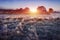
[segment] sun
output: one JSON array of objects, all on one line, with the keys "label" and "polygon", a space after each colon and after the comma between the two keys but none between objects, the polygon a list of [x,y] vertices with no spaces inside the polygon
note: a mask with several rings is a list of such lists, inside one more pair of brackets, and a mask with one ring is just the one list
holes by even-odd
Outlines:
[{"label": "sun", "polygon": [[35,8],[31,8],[30,11],[29,15],[32,17],[36,17],[37,15],[37,10]]},{"label": "sun", "polygon": [[30,12],[35,13],[38,11],[34,8],[30,8]]}]

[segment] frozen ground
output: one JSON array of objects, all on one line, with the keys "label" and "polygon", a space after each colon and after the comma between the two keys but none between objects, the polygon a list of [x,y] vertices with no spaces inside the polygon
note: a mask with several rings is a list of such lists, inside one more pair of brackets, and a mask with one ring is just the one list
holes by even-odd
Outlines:
[{"label": "frozen ground", "polygon": [[[60,17],[51,18],[49,17],[51,19],[47,19],[47,17],[43,19],[39,18],[41,17],[37,18],[33,18],[25,17],[26,18],[22,17],[16,17],[18,16],[14,17],[13,15],[9,17],[4,15],[6,17],[2,17],[1,15],[0,20],[0,40],[60,40]],[[14,18],[11,18],[12,17]]]}]

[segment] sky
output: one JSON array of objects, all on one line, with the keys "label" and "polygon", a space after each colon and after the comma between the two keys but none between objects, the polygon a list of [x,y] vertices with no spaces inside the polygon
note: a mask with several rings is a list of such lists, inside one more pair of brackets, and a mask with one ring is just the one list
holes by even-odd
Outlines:
[{"label": "sky", "polygon": [[48,8],[52,8],[57,11],[60,11],[60,0],[0,0],[0,8],[12,9],[21,8],[29,7],[30,8],[37,8],[39,6],[45,6],[48,11]]}]

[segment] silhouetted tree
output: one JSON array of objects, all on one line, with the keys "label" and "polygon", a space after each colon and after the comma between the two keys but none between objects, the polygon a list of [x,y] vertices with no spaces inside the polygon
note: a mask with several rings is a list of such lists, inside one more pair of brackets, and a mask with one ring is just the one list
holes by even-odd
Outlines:
[{"label": "silhouetted tree", "polygon": [[51,8],[49,8],[49,13],[53,13],[55,11]]},{"label": "silhouetted tree", "polygon": [[17,9],[16,12],[20,14],[24,13],[23,12],[23,8],[19,8],[21,9]]},{"label": "silhouetted tree", "polygon": [[37,10],[38,12],[38,13],[42,14],[46,14],[47,12],[46,8],[43,6],[38,6]]},{"label": "silhouetted tree", "polygon": [[27,6],[23,11],[24,14],[28,14],[30,10]]}]

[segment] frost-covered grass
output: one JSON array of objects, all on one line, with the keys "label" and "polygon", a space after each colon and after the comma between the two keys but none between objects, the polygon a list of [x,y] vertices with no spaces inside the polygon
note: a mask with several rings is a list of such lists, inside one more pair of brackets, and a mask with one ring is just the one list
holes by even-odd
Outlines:
[{"label": "frost-covered grass", "polygon": [[25,18],[21,17],[19,18],[0,18],[0,39],[3,40],[60,40],[60,18],[48,19],[34,18]]}]

